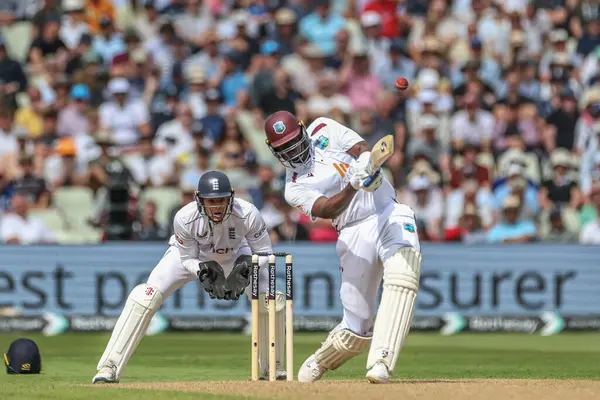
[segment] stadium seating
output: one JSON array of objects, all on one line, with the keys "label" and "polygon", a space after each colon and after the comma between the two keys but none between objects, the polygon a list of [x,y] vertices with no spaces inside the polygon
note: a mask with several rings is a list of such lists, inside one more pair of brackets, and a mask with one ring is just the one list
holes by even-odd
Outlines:
[{"label": "stadium seating", "polygon": [[168,226],[171,222],[169,221],[171,212],[174,207],[180,204],[181,200],[179,189],[165,187],[157,187],[155,188],[148,188],[141,193],[140,200],[140,208],[143,207],[144,203],[151,200],[156,203],[157,209],[157,219],[159,223]]}]

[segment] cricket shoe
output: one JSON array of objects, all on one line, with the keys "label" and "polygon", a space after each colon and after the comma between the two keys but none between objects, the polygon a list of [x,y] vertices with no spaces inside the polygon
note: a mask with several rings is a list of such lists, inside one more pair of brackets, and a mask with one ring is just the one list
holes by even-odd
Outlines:
[{"label": "cricket shoe", "polygon": [[319,380],[328,369],[322,366],[317,363],[314,353],[303,363],[298,374],[298,382],[314,382]]},{"label": "cricket shoe", "polygon": [[385,384],[390,382],[389,377],[389,371],[386,365],[382,362],[377,362],[374,366],[369,369],[366,376],[370,383],[379,384]]},{"label": "cricket shoe", "polygon": [[[287,375],[286,370],[285,370],[280,362],[276,362],[276,380],[280,381],[287,380]],[[266,368],[260,380],[268,380],[269,378],[269,372],[268,368]]]},{"label": "cricket shoe", "polygon": [[98,383],[118,383],[118,380],[116,376],[116,366],[110,365],[101,368],[98,372],[94,377],[92,381],[93,384]]}]

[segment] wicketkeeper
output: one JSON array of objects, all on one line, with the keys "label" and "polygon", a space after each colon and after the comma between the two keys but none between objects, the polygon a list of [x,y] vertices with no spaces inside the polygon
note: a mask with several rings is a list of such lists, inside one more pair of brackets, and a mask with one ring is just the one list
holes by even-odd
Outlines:
[{"label": "wicketkeeper", "polygon": [[[194,201],[184,206],[174,217],[174,235],[170,238],[169,247],[146,281],[133,289],[116,324],[106,349],[97,366],[98,373],[93,377],[93,383],[118,383],[124,368],[142,339],[152,318],[166,299],[186,283],[197,280],[202,288],[214,299],[237,300],[244,294],[250,282],[251,258],[252,253],[272,253],[272,246],[264,220],[255,206],[244,200],[236,198],[228,177],[220,171],[207,171],[200,177]],[[284,329],[284,295],[278,292],[276,301],[277,307],[277,379],[287,379],[283,364],[285,334]],[[259,361],[263,377],[268,377],[268,312],[266,306],[261,306],[259,314]],[[266,305],[265,297],[267,290],[266,265],[268,257],[260,257],[261,277],[260,281],[261,305]]]}]

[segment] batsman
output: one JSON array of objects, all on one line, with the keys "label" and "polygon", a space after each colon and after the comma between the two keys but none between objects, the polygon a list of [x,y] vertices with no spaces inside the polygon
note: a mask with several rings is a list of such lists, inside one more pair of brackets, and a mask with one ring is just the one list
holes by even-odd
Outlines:
[{"label": "batsman", "polygon": [[[395,189],[381,172],[380,166],[393,151],[392,136],[380,142],[371,150],[356,132],[329,118],[319,117],[307,127],[288,111],[278,111],[265,120],[266,143],[276,157],[287,169],[285,189],[285,197],[287,202],[312,218],[332,219],[338,234],[336,249],[341,265],[341,281],[340,296],[344,311],[342,322],[330,332],[324,343],[302,364],[297,379],[302,382],[318,381],[328,370],[334,370],[369,348],[366,377],[371,383],[388,383],[411,325],[421,268],[421,257],[414,212],[409,206],[397,203]],[[375,304],[383,277],[383,292],[378,311]]]},{"label": "batsman", "polygon": [[[97,366],[97,372],[92,383],[118,383],[124,368],[136,349],[145,333],[152,318],[166,299],[188,282],[195,281],[214,299],[227,300],[238,300],[246,291],[251,279],[252,253],[272,253],[272,246],[265,222],[256,207],[247,201],[236,198],[228,177],[221,171],[207,171],[200,177],[194,200],[180,209],[174,219],[174,234],[170,239],[168,248],[149,276],[147,282],[139,285],[133,289],[115,326],[108,344]],[[260,302],[258,323],[259,327],[259,363],[263,379],[268,377],[268,311],[266,306],[267,278],[267,257],[260,257]],[[283,364],[285,335],[284,316],[285,297],[279,291],[276,295],[276,376],[279,381],[287,378]],[[249,289],[246,294],[251,295]]]}]

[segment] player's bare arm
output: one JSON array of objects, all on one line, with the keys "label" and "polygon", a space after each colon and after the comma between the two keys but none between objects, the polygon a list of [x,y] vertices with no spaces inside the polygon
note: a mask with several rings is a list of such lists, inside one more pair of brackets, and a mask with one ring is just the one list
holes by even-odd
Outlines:
[{"label": "player's bare arm", "polygon": [[358,191],[349,183],[341,192],[331,197],[323,196],[316,200],[312,207],[311,214],[315,217],[325,219],[334,219],[344,212]]}]

